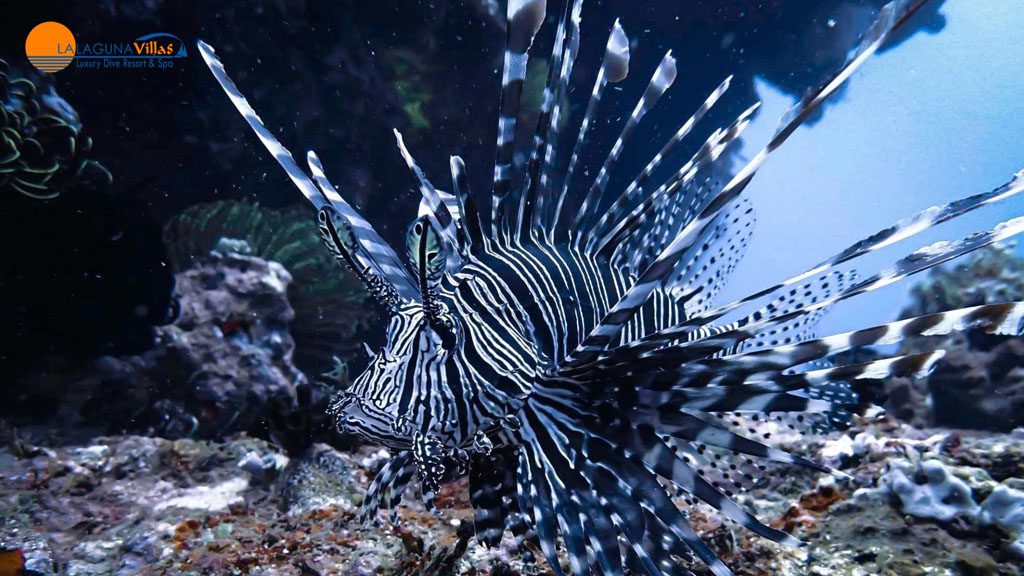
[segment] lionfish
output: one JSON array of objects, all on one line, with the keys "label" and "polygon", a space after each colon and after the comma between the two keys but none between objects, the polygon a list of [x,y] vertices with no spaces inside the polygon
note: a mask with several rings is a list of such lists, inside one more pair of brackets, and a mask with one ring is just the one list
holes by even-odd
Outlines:
[{"label": "lionfish", "polygon": [[1024,218],[1011,219],[986,232],[922,248],[863,280],[840,268],[848,262],[1024,190],[1024,170],[992,191],[930,208],[885,228],[791,278],[735,301],[715,306],[715,298],[749,243],[755,216],[744,191],[766,159],[926,1],[897,0],[885,6],[842,68],[804,96],[782,120],[772,139],[724,184],[704,176],[749,123],[756,104],[710,137],[659,186],[651,185],[652,176],[729,87],[728,78],[713,91],[624,190],[609,193],[609,178],[638,123],[674,82],[678,71],[671,52],[662,59],[600,168],[580,167],[580,155],[604,89],[628,76],[631,43],[619,21],[614,22],[571,153],[560,149],[567,91],[580,43],[582,0],[567,0],[557,21],[547,81],[528,158],[514,164],[515,137],[530,47],[546,19],[546,0],[509,0],[495,163],[489,205],[479,210],[461,157],[451,156],[452,193],[435,188],[395,131],[398,146],[423,195],[405,243],[408,266],[330,182],[316,153],[307,152],[308,174],[263,124],[207,43],[199,42],[200,53],[231,101],[316,211],[316,226],[336,261],[352,269],[390,315],[385,344],[332,407],[339,428],[388,447],[391,455],[368,489],[363,509],[365,519],[396,506],[414,477],[429,508],[441,484],[467,476],[476,538],[483,546],[496,546],[508,530],[519,544],[543,555],[555,575],[565,574],[558,552],[565,551],[570,574],[686,574],[695,556],[717,576],[733,574],[694,530],[688,504],[705,503],[729,520],[775,542],[800,546],[798,539],[761,522],[734,498],[770,461],[840,475],[826,466],[772,446],[756,426],[803,421],[810,430],[846,425],[871,406],[862,399],[864,381],[926,374],[941,356],[941,350],[851,364],[829,364],[825,361],[853,347],[896,344],[911,337],[970,329],[993,333],[1019,334],[1024,303],[991,304],[928,315],[817,339],[812,327],[826,308],[1024,231]]}]

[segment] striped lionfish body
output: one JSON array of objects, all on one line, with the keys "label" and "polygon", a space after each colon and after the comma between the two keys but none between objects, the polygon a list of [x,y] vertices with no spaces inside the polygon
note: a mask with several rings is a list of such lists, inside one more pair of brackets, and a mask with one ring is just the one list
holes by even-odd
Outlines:
[{"label": "striped lionfish body", "polygon": [[422,193],[418,216],[409,227],[403,260],[333,187],[315,153],[308,152],[306,172],[268,130],[228,76],[212,48],[200,41],[199,50],[227,95],[317,212],[317,225],[327,247],[342,264],[354,270],[391,317],[386,342],[365,371],[332,405],[339,427],[387,446],[393,454],[366,494],[365,514],[396,507],[407,485],[417,478],[428,505],[441,484],[468,475],[477,539],[493,546],[509,531],[541,552],[556,575],[565,574],[557,553],[563,547],[571,574],[686,574],[685,563],[696,558],[718,576],[732,574],[696,533],[675,495],[716,508],[721,515],[773,541],[799,545],[794,537],[761,523],[732,498],[749,484],[751,467],[767,461],[831,472],[829,468],[771,446],[750,424],[791,418],[822,427],[842,425],[864,410],[857,391],[864,380],[926,373],[942,351],[837,366],[822,364],[828,357],[856,346],[897,344],[905,338],[967,329],[1017,334],[1024,309],[1021,303],[994,304],[930,315],[822,338],[810,336],[815,321],[831,305],[877,289],[1024,230],[1024,219],[1013,219],[960,240],[930,245],[861,280],[843,266],[863,255],[907,239],[931,227],[1024,190],[1024,171],[994,190],[925,210],[866,238],[797,275],[733,302],[715,305],[715,297],[743,253],[753,230],[754,214],[743,191],[765,161],[925,0],[898,0],[885,7],[843,68],[810,92],[787,114],[770,142],[723,185],[706,178],[724,150],[740,137],[755,107],[713,133],[688,160],[669,166],[670,175],[655,187],[654,174],[728,88],[728,79],[715,89],[625,190],[608,190],[609,177],[636,127],[676,79],[676,63],[669,52],[657,67],[602,166],[584,170],[579,159],[606,85],[624,81],[629,71],[629,39],[615,22],[579,130],[563,149],[564,102],[579,45],[582,0],[567,0],[558,19],[544,100],[525,166],[512,164],[521,93],[531,44],[545,20],[545,0],[510,0],[493,188],[479,210],[460,157],[451,158],[452,193],[435,188],[396,134],[398,146]]}]

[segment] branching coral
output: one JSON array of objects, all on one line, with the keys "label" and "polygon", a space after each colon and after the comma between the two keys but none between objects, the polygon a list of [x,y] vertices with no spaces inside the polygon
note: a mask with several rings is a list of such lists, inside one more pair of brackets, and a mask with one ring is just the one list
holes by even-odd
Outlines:
[{"label": "branching coral", "polygon": [[296,343],[295,361],[297,366],[311,374],[318,374],[330,368],[332,356],[355,350],[356,343],[353,337],[373,319],[372,307],[367,306],[368,294],[352,274],[338,267],[321,245],[314,225],[305,211],[291,210],[273,211],[252,202],[236,201],[221,201],[191,207],[170,221],[165,227],[164,238],[173,267],[177,271],[185,270],[214,250],[243,252],[282,264],[294,278],[289,288],[288,298],[295,311],[292,333]]},{"label": "branching coral", "polygon": [[6,62],[0,59],[0,192],[14,192],[29,197],[42,200],[55,198],[73,184],[83,181],[108,185],[112,176],[102,165],[89,158],[93,140],[84,134],[73,110],[48,86],[43,92],[31,79],[16,76]]}]

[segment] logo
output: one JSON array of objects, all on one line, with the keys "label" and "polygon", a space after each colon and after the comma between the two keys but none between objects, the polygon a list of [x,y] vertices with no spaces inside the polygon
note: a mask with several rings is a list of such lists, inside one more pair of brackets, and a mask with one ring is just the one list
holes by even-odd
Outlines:
[{"label": "logo", "polygon": [[54,73],[64,69],[71,63],[76,54],[77,44],[72,32],[65,26],[57,22],[49,21],[40,24],[33,28],[28,35],[25,45],[26,54],[30,62],[41,71],[48,73]]},{"label": "logo", "polygon": [[108,42],[77,42],[70,30],[62,24],[53,21],[40,24],[30,32],[26,41],[26,53],[31,63],[43,72],[54,73],[64,69],[73,63],[75,68],[113,68],[124,69],[157,68],[164,69],[173,67],[176,59],[187,57],[185,45],[179,37],[168,33],[154,33],[143,35],[132,40]]}]

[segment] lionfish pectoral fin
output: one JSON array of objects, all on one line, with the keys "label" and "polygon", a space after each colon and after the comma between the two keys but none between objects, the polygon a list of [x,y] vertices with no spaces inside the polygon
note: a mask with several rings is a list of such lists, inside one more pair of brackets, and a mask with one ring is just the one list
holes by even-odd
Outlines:
[{"label": "lionfish pectoral fin", "polygon": [[[563,396],[542,394],[533,396],[519,412],[524,425],[518,434],[521,444],[517,480],[520,508],[530,510],[541,548],[550,562],[556,562],[557,537],[564,541],[574,575],[589,574],[589,568],[598,568],[609,574],[621,574],[624,566],[638,573],[665,574],[682,573],[678,561],[697,556],[717,575],[724,576],[732,574],[699,537],[670,498],[658,478],[679,480],[679,473],[663,467],[643,456],[656,448],[643,437],[637,453],[627,430],[634,430],[638,423],[595,427],[585,413],[586,407]],[[725,497],[693,489],[730,517],[737,518],[750,528],[779,542],[796,543],[790,536],[758,523]],[[671,466],[685,466],[685,462],[673,456],[677,462]]]},{"label": "lionfish pectoral fin", "polygon": [[903,219],[852,244],[838,253],[797,275],[695,317],[691,323],[697,325],[710,323],[743,306],[779,292],[786,288],[828,271],[853,260],[910,238],[940,224],[959,217],[978,209],[1013,197],[1024,191],[1024,169],[1014,174],[1010,180],[990,191],[977,194],[923,210],[909,217]]},{"label": "lionfish pectoral fin", "polygon": [[714,375],[711,383],[747,383],[769,374],[781,374],[797,367],[812,367],[815,362],[858,347],[889,346],[903,343],[908,339],[920,336],[941,336],[969,330],[988,334],[1019,335],[1024,321],[1024,302],[1010,302],[966,308],[931,314],[810,340],[767,348],[694,360],[679,364],[667,361],[675,351],[673,347],[662,348],[659,352],[664,358],[659,365],[662,370],[678,370],[680,375],[691,379],[705,375]]},{"label": "lionfish pectoral fin", "polygon": [[415,470],[409,451],[403,451],[389,459],[377,474],[368,489],[360,508],[359,518],[364,524],[374,520],[378,511],[382,509],[388,509],[393,511],[392,521],[397,522],[397,507],[404,491]]},{"label": "lionfish pectoral fin", "polygon": [[477,452],[470,455],[469,470],[469,488],[470,502],[473,509],[474,527],[478,541],[485,546],[493,547],[498,545],[509,522],[509,515],[518,511],[518,507],[514,507],[515,487],[515,451],[507,449],[487,453]]}]

